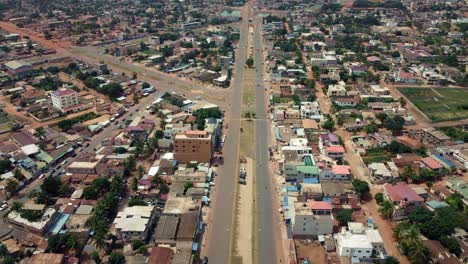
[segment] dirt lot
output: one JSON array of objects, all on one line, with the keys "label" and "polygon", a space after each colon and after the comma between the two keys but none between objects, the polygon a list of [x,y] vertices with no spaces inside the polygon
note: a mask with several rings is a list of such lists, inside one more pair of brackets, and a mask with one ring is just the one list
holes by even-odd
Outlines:
[{"label": "dirt lot", "polygon": [[320,245],[319,245],[317,241],[309,240],[294,240],[297,254],[297,258],[298,260],[302,260],[307,258],[314,263],[326,263],[326,252],[324,248]]}]

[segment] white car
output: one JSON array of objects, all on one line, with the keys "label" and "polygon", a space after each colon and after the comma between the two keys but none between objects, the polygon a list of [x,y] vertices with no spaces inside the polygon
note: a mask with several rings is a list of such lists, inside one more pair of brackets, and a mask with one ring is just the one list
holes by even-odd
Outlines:
[{"label": "white car", "polygon": [[215,183],[213,182],[208,183],[211,185],[209,186],[215,186]]},{"label": "white car", "polygon": [[7,204],[3,204],[0,208],[0,211],[4,211],[8,206]]}]

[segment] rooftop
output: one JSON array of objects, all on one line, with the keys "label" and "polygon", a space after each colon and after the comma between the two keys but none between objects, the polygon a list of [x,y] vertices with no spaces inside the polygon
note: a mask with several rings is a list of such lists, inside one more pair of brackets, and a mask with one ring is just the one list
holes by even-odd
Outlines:
[{"label": "rooftop", "polygon": [[60,97],[65,96],[69,96],[73,94],[74,94],[78,93],[73,90],[65,88],[61,88],[53,92],[53,95],[56,96]]},{"label": "rooftop", "polygon": [[153,210],[155,206],[134,206],[132,207],[127,207],[122,211],[120,211],[114,221],[115,227],[123,232],[141,232],[145,231]]},{"label": "rooftop", "polygon": [[408,201],[408,202],[415,201],[422,202],[423,198],[421,197],[412,189],[406,184],[401,182],[399,183],[394,185],[390,184],[384,184],[384,188],[390,197],[393,202]]},{"label": "rooftop", "polygon": [[309,209],[314,210],[332,210],[332,206],[331,203],[327,202],[319,201],[310,200],[309,202],[308,200],[308,205]]}]

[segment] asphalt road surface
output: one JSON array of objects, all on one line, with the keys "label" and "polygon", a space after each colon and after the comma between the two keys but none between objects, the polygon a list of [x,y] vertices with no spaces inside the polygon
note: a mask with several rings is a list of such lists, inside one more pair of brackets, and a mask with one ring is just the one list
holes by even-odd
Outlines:
[{"label": "asphalt road surface", "polygon": [[235,75],[232,85],[231,106],[229,122],[229,128],[225,145],[223,150],[224,156],[224,165],[220,166],[219,179],[217,185],[217,194],[213,209],[212,222],[209,226],[210,229],[208,242],[209,244],[208,253],[209,263],[230,263],[231,240],[233,224],[234,188],[236,187],[238,176],[238,165],[240,130],[240,124],[242,97],[242,86],[245,72],[244,68],[246,59],[245,57],[247,46],[248,28],[247,19],[242,20],[240,30],[240,35],[239,48],[235,64]]},{"label": "asphalt road surface", "polygon": [[260,16],[254,19],[253,52],[254,64],[256,69],[255,86],[255,111],[256,115],[255,126],[256,130],[255,143],[255,152],[256,165],[255,169],[256,189],[256,239],[257,237],[256,246],[257,251],[256,258],[256,263],[277,263],[275,232],[276,232],[275,226],[278,219],[274,220],[272,204],[274,192],[271,182],[271,177],[268,165],[269,160],[268,145],[268,141],[270,128],[266,106],[266,94],[264,84],[264,62],[262,41],[261,37],[262,25]]}]

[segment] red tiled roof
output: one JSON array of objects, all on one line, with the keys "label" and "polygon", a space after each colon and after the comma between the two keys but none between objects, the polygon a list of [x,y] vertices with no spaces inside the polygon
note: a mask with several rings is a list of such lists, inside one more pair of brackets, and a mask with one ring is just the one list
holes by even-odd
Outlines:
[{"label": "red tiled roof", "polygon": [[441,169],[442,167],[443,166],[436,161],[436,160],[431,157],[425,157],[427,158],[422,158],[421,161],[422,162],[431,169],[435,170],[437,169]]},{"label": "red tiled roof", "polygon": [[63,96],[67,96],[77,93],[73,90],[69,89],[59,89],[57,90],[52,93],[56,96],[60,96],[59,97]]},{"label": "red tiled roof", "polygon": [[340,153],[344,153],[345,151],[344,147],[342,146],[330,146],[326,147],[326,152]]},{"label": "red tiled roof", "polygon": [[185,132],[187,136],[188,135],[205,135],[209,132],[201,130],[200,130],[189,130]]},{"label": "red tiled roof", "polygon": [[308,202],[309,209],[314,210],[332,210],[332,206],[330,202],[316,201],[312,200]]},{"label": "red tiled roof", "polygon": [[170,248],[160,247],[153,247],[151,251],[148,259],[148,263],[155,264],[164,264],[171,263],[171,259],[174,253],[173,252]]},{"label": "red tiled roof", "polygon": [[413,201],[417,201],[422,202],[423,198],[421,197],[412,189],[406,184],[404,183],[399,183],[395,185],[390,184],[386,183],[385,185],[384,183],[384,188],[390,197],[393,202],[399,202],[405,200],[410,202]]},{"label": "red tiled roof", "polygon": [[332,165],[332,170],[333,174],[338,175],[344,175],[351,174],[351,167],[346,165],[334,165],[333,167]]},{"label": "red tiled roof", "polygon": [[399,78],[402,79],[412,79],[413,77],[413,75],[411,73],[403,71],[404,70],[400,70],[399,73]]}]

